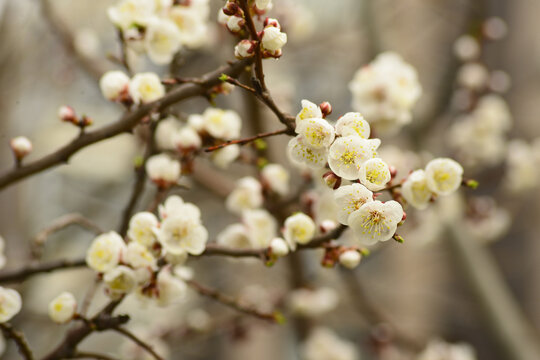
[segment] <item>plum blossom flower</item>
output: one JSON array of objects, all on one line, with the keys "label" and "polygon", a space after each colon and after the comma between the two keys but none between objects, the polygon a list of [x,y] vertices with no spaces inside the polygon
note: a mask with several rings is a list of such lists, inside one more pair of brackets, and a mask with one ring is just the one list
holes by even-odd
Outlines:
[{"label": "plum blossom flower", "polygon": [[214,164],[221,169],[225,169],[229,167],[231,163],[237,159],[240,154],[240,146],[236,144],[232,144],[212,152],[211,158]]},{"label": "plum blossom flower", "polygon": [[193,218],[176,215],[167,216],[167,218],[161,223],[161,227],[157,232],[157,236],[158,240],[167,252],[174,254],[185,252],[194,255],[199,255],[204,251],[208,237],[208,232],[205,227]]},{"label": "plum blossom flower", "polygon": [[348,225],[348,219],[351,213],[358,210],[363,205],[368,202],[373,201],[373,193],[362,184],[354,183],[350,185],[342,186],[333,192],[334,199],[337,204],[337,220],[344,225]]},{"label": "plum blossom flower", "polygon": [[288,144],[288,154],[291,161],[299,165],[304,165],[312,169],[317,169],[322,168],[326,165],[328,152],[325,147],[316,149],[309,146],[306,140],[301,136],[297,136],[291,139]]},{"label": "plum blossom flower", "polygon": [[270,242],[276,235],[277,224],[275,219],[268,211],[261,209],[256,209],[254,210],[246,210],[242,215],[242,221],[245,225],[252,245],[255,248],[264,248],[269,246]]},{"label": "plum blossom flower", "polygon": [[331,329],[319,327],[313,330],[302,347],[302,360],[326,360],[330,359],[337,360],[355,360],[360,359],[354,343],[341,339]]},{"label": "plum blossom flower", "polygon": [[369,124],[360,113],[356,112],[348,112],[339,118],[335,125],[336,133],[341,136],[348,136],[355,135],[365,139],[369,138],[370,132],[370,128]]},{"label": "plum blossom flower", "polygon": [[77,302],[73,294],[69,292],[63,292],[55,298],[49,303],[48,310],[49,317],[55,322],[60,324],[65,323],[71,320],[75,316],[77,306]]},{"label": "plum blossom flower", "polygon": [[140,244],[148,248],[150,248],[155,242],[155,231],[159,224],[158,220],[155,215],[149,212],[139,212],[132,216],[130,220],[127,235],[132,241]]},{"label": "plum blossom flower", "polygon": [[335,136],[335,131],[333,126],[329,124],[327,120],[315,118],[310,118],[300,122],[296,127],[296,133],[300,135],[307,145],[315,149],[330,146],[334,140]]},{"label": "plum blossom flower", "polygon": [[100,79],[99,84],[101,91],[102,95],[107,99],[111,101],[115,101],[119,99],[123,94],[127,93],[130,82],[129,78],[124,72],[120,71],[107,71]]},{"label": "plum blossom flower", "polygon": [[302,120],[313,118],[323,118],[323,115],[321,110],[318,105],[317,105],[310,101],[304,99],[304,100],[301,101],[302,108],[300,112],[296,115],[296,122],[297,126]]},{"label": "plum blossom flower", "polygon": [[261,176],[264,182],[271,190],[280,195],[283,196],[287,195],[289,191],[289,183],[290,175],[288,171],[282,166],[278,164],[268,164],[263,168],[261,172]]},{"label": "plum blossom flower", "polygon": [[357,267],[361,260],[361,253],[356,250],[347,250],[345,251],[339,255],[339,261],[341,265],[345,267],[351,269],[355,269],[353,268]]},{"label": "plum blossom flower", "polygon": [[149,178],[157,185],[161,187],[167,187],[174,184],[179,180],[181,172],[181,168],[180,163],[176,160],[172,159],[166,154],[159,154],[150,157],[146,162],[145,167],[147,173]]},{"label": "plum blossom flower", "polygon": [[155,73],[148,72],[146,73],[139,73],[134,76],[130,81],[128,90],[131,97],[136,104],[144,103],[148,103],[157,100],[162,97],[165,93],[165,88],[160,79]]},{"label": "plum blossom flower", "polygon": [[240,136],[241,120],[238,114],[232,110],[224,110],[216,108],[208,108],[203,112],[204,129],[213,137],[225,140],[231,140]]},{"label": "plum blossom flower", "polygon": [[126,256],[126,262],[132,267],[136,269],[138,268],[142,268],[157,269],[157,262],[155,258],[148,248],[136,242],[131,242],[127,245]]},{"label": "plum blossom flower", "polygon": [[425,209],[427,206],[430,199],[431,199],[432,193],[427,184],[427,180],[426,175],[424,170],[420,169],[414,171],[410,174],[402,185],[402,194],[406,201],[414,207],[418,209]]},{"label": "plum blossom flower", "polygon": [[366,161],[361,165],[359,173],[359,179],[362,184],[366,186],[369,190],[374,191],[378,191],[384,189],[387,183],[391,180],[391,176],[390,172],[389,167],[386,162],[379,158],[374,158]]},{"label": "plum blossom flower", "polygon": [[120,235],[113,231],[102,234],[95,238],[87,252],[86,257],[86,262],[89,267],[96,271],[101,273],[109,271],[116,267],[120,262],[124,255],[126,250],[126,244]]},{"label": "plum blossom flower", "polygon": [[20,295],[16,290],[2,287],[0,285],[0,323],[4,323],[8,321],[12,318],[18,313],[19,313],[22,307],[22,299]]},{"label": "plum blossom flower", "polygon": [[386,241],[392,238],[395,233],[398,223],[403,219],[403,210],[401,204],[393,200],[385,202],[375,201],[367,202],[349,216],[348,223],[353,231],[355,236],[360,243],[367,245],[372,245],[380,241]]},{"label": "plum blossom flower", "polygon": [[120,265],[109,271],[104,274],[103,280],[105,284],[108,295],[113,298],[116,298],[122,295],[130,293],[134,289],[137,284],[137,277],[133,269],[123,265]]},{"label": "plum blossom flower", "polygon": [[159,65],[169,64],[173,58],[174,54],[178,52],[182,46],[181,41],[181,34],[175,23],[169,20],[163,19],[156,19],[150,21],[146,29],[145,37],[144,38],[146,51],[151,61]]},{"label": "plum blossom flower", "polygon": [[183,301],[185,299],[187,292],[187,286],[185,282],[178,277],[174,275],[170,267],[164,267],[159,273],[157,277],[157,282],[158,296],[155,302],[160,306],[166,306]]},{"label": "plum blossom flower", "polygon": [[439,195],[448,195],[458,189],[462,182],[463,167],[455,161],[449,158],[438,158],[433,160],[432,160],[426,165],[425,172],[428,188],[433,192]]},{"label": "plum blossom flower", "polygon": [[181,216],[185,218],[190,218],[197,222],[201,222],[201,213],[199,208],[195,205],[189,202],[185,202],[180,196],[176,195],[170,195],[162,205],[159,205],[158,210],[160,216],[162,220],[172,216]]},{"label": "plum blossom flower", "polygon": [[248,230],[244,224],[238,223],[228,225],[225,229],[218,234],[216,239],[218,244],[228,247],[233,248],[238,248],[242,249],[249,248],[253,247],[251,241]]},{"label": "plum blossom flower", "polygon": [[270,248],[272,255],[274,255],[277,257],[281,257],[286,256],[289,252],[290,251],[289,247],[287,243],[284,239],[278,237],[271,240],[269,248]]},{"label": "plum blossom flower", "polygon": [[241,214],[243,210],[259,208],[263,202],[262,187],[259,181],[252,177],[244,177],[244,178],[239,179],[235,188],[228,196],[226,200],[226,206],[229,211],[237,214]]},{"label": "plum blossom flower", "polygon": [[296,248],[296,244],[305,244],[311,241],[315,234],[316,230],[316,226],[312,218],[303,213],[297,213],[285,219],[283,232],[285,240],[287,241],[291,249],[293,250]]},{"label": "plum blossom flower", "polygon": [[339,176],[348,180],[354,180],[359,178],[361,165],[366,161],[376,156],[377,154],[376,150],[380,144],[380,139],[364,139],[358,136],[347,136],[336,139],[329,149],[328,158],[328,163],[332,171]]},{"label": "plum blossom flower", "polygon": [[156,0],[123,0],[114,6],[109,8],[107,12],[110,21],[117,26],[125,30],[135,25],[146,25],[153,16],[156,9]]},{"label": "plum blossom flower", "polygon": [[287,34],[283,33],[278,27],[270,26],[264,27],[264,29],[261,41],[261,45],[263,49],[268,50],[274,53],[279,53],[284,45],[287,43]]}]

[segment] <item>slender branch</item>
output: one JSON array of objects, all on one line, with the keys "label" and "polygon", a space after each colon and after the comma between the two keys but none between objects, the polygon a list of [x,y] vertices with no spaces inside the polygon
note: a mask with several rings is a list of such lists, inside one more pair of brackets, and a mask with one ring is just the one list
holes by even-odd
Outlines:
[{"label": "slender branch", "polygon": [[208,288],[192,280],[188,280],[187,284],[201,295],[211,298],[222,304],[238,311],[242,313],[250,315],[267,321],[276,322],[280,321],[280,317],[279,313],[266,313],[258,311],[255,307],[249,307],[241,304],[231,297],[227,295],[223,294],[216,290]]},{"label": "slender branch", "polygon": [[5,337],[11,339],[15,342],[22,357],[27,360],[33,360],[34,358],[33,354],[27,341],[22,332],[15,330],[11,324],[7,323],[0,324],[0,328]]},{"label": "slender branch", "polygon": [[121,327],[117,327],[113,329],[113,330],[123,335],[131,340],[150,354],[157,360],[163,360],[165,359],[155,352],[155,351],[151,346],[140,339],[134,334],[126,329]]},{"label": "slender branch", "polygon": [[111,356],[103,354],[100,354],[92,352],[82,352],[80,351],[71,356],[72,359],[87,359],[108,360],[117,360],[117,359]]},{"label": "slender branch", "polygon": [[263,90],[265,91],[267,90],[266,85],[264,78],[264,74],[262,62],[261,43],[261,39],[260,39],[253,20],[247,0],[240,0],[240,5],[243,11],[247,27],[251,38],[257,44],[254,50],[255,58],[255,73],[258,80],[259,80]]},{"label": "slender branch", "polygon": [[126,113],[118,120],[93,131],[86,132],[69,143],[54,152],[34,161],[15,169],[9,170],[0,176],[0,190],[1,190],[14,183],[37,173],[67,162],[73,154],[86,147],[93,144],[131,130],[144,118],[152,113],[161,111],[185,99],[206,94],[207,90],[220,83],[219,76],[224,73],[233,76],[240,74],[251,61],[251,59],[245,59],[217,69],[208,73],[201,77],[201,84],[184,84],[174,88],[163,97],[153,102],[141,106],[135,110]]},{"label": "slender branch", "polygon": [[211,152],[225,147],[231,145],[235,144],[242,145],[252,142],[256,140],[264,138],[288,133],[290,129],[287,128],[283,129],[270,132],[265,133],[261,133],[254,136],[242,139],[233,140],[217,145],[209,147],[203,150],[206,152]]},{"label": "slender branch", "polygon": [[77,268],[86,266],[86,262],[85,259],[77,259],[73,260],[58,260],[42,263],[30,264],[18,269],[0,272],[0,284],[19,282],[23,281],[29,277],[37,274],[50,272],[58,270]]},{"label": "slender branch", "polygon": [[84,321],[79,325],[68,331],[63,341],[51,352],[41,360],[57,360],[71,358],[78,354],[77,347],[87,336],[96,331],[99,332],[114,329],[128,322],[130,317],[126,315],[112,316],[112,313],[124,298],[112,301],[91,319]]},{"label": "slender branch", "polygon": [[58,218],[52,222],[49,226],[40,231],[35,237],[33,241],[33,247],[32,251],[35,257],[39,257],[42,251],[42,249],[48,237],[53,234],[71,225],[78,225],[85,229],[90,231],[97,235],[98,234],[103,233],[103,230],[96,224],[87,218],[77,213],[73,213],[71,214],[67,214]]}]

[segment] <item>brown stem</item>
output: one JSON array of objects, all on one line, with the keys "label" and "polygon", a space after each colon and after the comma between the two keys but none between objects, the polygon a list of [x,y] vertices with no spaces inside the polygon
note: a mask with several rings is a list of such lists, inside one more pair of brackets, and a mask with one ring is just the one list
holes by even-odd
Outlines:
[{"label": "brown stem", "polygon": [[279,321],[276,313],[267,313],[261,312],[256,309],[252,307],[245,306],[239,303],[233,298],[218,291],[217,290],[208,288],[192,280],[188,280],[187,284],[201,295],[211,298],[224,305],[234,309],[238,311],[267,321],[275,322]]},{"label": "brown stem", "polygon": [[157,360],[165,360],[160,355],[156,353],[154,349],[148,344],[143,341],[134,334],[126,329],[121,327],[117,327],[113,329],[113,330],[123,335],[131,340],[150,354]]},{"label": "brown stem", "polygon": [[56,151],[41,158],[15,169],[9,170],[0,176],[0,190],[5,188],[14,183],[37,173],[67,162],[73,154],[86,147],[93,144],[131,130],[145,117],[152,113],[161,111],[185,99],[206,94],[207,90],[220,83],[219,76],[224,73],[233,76],[240,74],[251,61],[251,59],[245,59],[226,66],[221,67],[201,77],[201,84],[184,84],[174,88],[170,91],[162,98],[151,103],[143,105],[135,110],[128,112],[118,120],[93,131],[87,132]]},{"label": "brown stem", "polygon": [[287,134],[289,131],[288,127],[284,129],[278,130],[270,132],[265,133],[261,133],[254,136],[242,139],[233,140],[217,145],[209,147],[203,150],[206,152],[211,152],[233,144],[243,145],[254,141],[258,139],[284,134]]},{"label": "brown stem", "polygon": [[22,332],[15,330],[10,323],[0,323],[0,328],[5,337],[11,339],[15,342],[22,357],[27,360],[33,360],[34,358],[33,354],[31,350],[27,341]]},{"label": "brown stem", "polygon": [[75,268],[87,266],[85,259],[77,259],[73,260],[59,260],[43,263],[31,264],[15,270],[0,272],[0,284],[20,282],[32,276],[37,274],[50,272],[58,270]]},{"label": "brown stem", "polygon": [[75,359],[87,359],[108,360],[117,360],[117,359],[111,356],[103,354],[100,354],[92,352],[82,352],[80,351],[76,353],[70,358]]}]

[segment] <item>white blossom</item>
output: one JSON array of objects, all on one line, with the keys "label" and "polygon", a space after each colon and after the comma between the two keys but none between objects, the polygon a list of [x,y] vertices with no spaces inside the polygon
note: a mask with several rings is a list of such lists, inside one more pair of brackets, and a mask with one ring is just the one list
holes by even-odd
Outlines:
[{"label": "white blossom", "polygon": [[159,306],[168,306],[175,303],[178,303],[184,300],[187,293],[187,286],[184,281],[173,274],[169,266],[160,271],[157,277],[158,299],[157,297],[156,301]]},{"label": "white blossom", "polygon": [[213,137],[225,140],[229,140],[237,138],[240,136],[241,120],[239,116],[235,111],[229,110],[224,110],[216,108],[207,108],[202,115],[204,120],[204,129]]},{"label": "white blossom", "polygon": [[335,131],[333,126],[329,124],[326,120],[322,119],[314,118],[306,119],[300,122],[296,127],[296,133],[300,135],[307,145],[315,149],[324,147],[328,147],[334,141],[335,135]]},{"label": "white blossom", "polygon": [[484,65],[474,62],[463,64],[458,71],[457,76],[457,80],[460,85],[467,88],[474,90],[479,90],[485,87],[489,79],[489,73],[487,69]]},{"label": "white blossom", "polygon": [[282,48],[287,42],[287,34],[283,33],[279,28],[272,26],[268,26],[264,28],[261,43],[262,48],[268,50],[272,52],[279,52]]},{"label": "white blossom", "polygon": [[22,299],[20,295],[16,290],[2,287],[0,285],[0,323],[4,323],[8,321],[12,318],[18,313],[19,313],[22,307]]},{"label": "white blossom", "polygon": [[282,165],[276,164],[267,164],[261,171],[261,176],[265,184],[274,192],[282,196],[288,195],[289,191],[289,185],[290,175],[288,171]]},{"label": "white blossom", "polygon": [[396,231],[398,223],[402,220],[403,214],[402,206],[397,202],[392,200],[383,203],[377,200],[375,201],[367,202],[349,216],[348,221],[348,226],[352,229],[357,240],[361,243],[367,245],[372,245],[379,241],[386,241],[392,238]]},{"label": "white blossom", "polygon": [[506,159],[506,170],[504,179],[504,183],[507,188],[514,192],[521,192],[533,189],[538,186],[540,175],[539,163],[531,146],[522,140],[512,140],[509,144]]},{"label": "white blossom", "polygon": [[99,84],[101,91],[102,95],[107,99],[113,101],[117,100],[124,94],[128,92],[128,88],[130,83],[130,79],[124,72],[120,71],[107,71],[100,79]]},{"label": "white blossom", "polygon": [[228,196],[226,200],[226,206],[229,211],[238,214],[247,209],[254,209],[259,207],[263,204],[262,187],[259,181],[252,177],[244,177],[237,181],[237,184],[235,188]]},{"label": "white blossom", "polygon": [[161,150],[175,150],[175,145],[173,139],[176,132],[180,129],[181,125],[179,121],[173,116],[169,116],[159,122],[155,131],[155,139],[157,147]]},{"label": "white blossom", "polygon": [[99,236],[94,239],[86,255],[86,262],[89,267],[98,272],[106,272],[111,270],[117,266],[124,255],[126,250],[126,244],[120,235],[113,231],[99,235]]},{"label": "white blossom", "polygon": [[326,287],[315,289],[305,289],[307,288],[296,289],[290,293],[287,300],[288,306],[294,313],[304,316],[313,317],[325,314],[335,309],[339,302],[339,297],[337,293],[333,288]]},{"label": "white blossom", "polygon": [[158,154],[150,157],[146,162],[145,166],[146,172],[149,178],[159,186],[165,187],[174,184],[179,180],[181,172],[181,165],[177,160],[171,159],[168,155],[164,154]]},{"label": "white blossom", "polygon": [[174,254],[182,252],[187,252],[193,255],[199,255],[204,251],[208,237],[208,233],[205,227],[193,218],[175,215],[167,217],[162,223],[160,228],[157,232],[158,240],[167,252]]},{"label": "white blossom", "polygon": [[244,18],[237,16],[231,16],[227,18],[227,23],[226,25],[229,30],[234,33],[239,32],[243,27],[245,23],[245,22]]},{"label": "white blossom", "polygon": [[410,174],[402,185],[402,194],[404,198],[409,204],[418,209],[425,209],[427,206],[430,199],[431,199],[432,193],[427,184],[427,178],[424,170],[420,169],[414,171]]},{"label": "white blossom", "polygon": [[76,312],[77,302],[73,294],[69,292],[63,292],[55,298],[49,303],[48,310],[49,317],[55,322],[60,324],[68,322],[73,318]]},{"label": "white blossom", "polygon": [[104,274],[103,280],[105,284],[108,295],[112,297],[112,298],[116,298],[122,295],[130,293],[134,289],[137,284],[137,277],[133,269],[126,266],[120,265],[109,271]]},{"label": "white blossom", "polygon": [[302,350],[302,360],[359,360],[359,354],[358,354],[354,343],[341,339],[330,329],[319,327],[312,330],[309,336],[303,345]]},{"label": "white blossom", "polygon": [[242,213],[242,221],[245,225],[249,235],[250,241],[254,248],[265,248],[269,246],[270,242],[276,235],[277,224],[275,219],[268,211],[260,209],[254,210],[247,210]]},{"label": "white blossom", "polygon": [[257,9],[262,11],[269,10],[272,8],[272,0],[255,0],[255,5],[257,8]]},{"label": "white blossom", "polygon": [[276,256],[277,257],[281,257],[286,256],[289,252],[289,247],[287,243],[284,239],[280,238],[275,238],[271,240],[269,248],[270,248],[272,254]]},{"label": "white blossom", "polygon": [[168,217],[177,216],[193,219],[196,223],[201,221],[201,213],[199,208],[195,205],[189,202],[185,202],[180,196],[176,195],[170,195],[163,204],[158,207],[159,214],[162,220]]},{"label": "white blossom", "polygon": [[236,144],[232,144],[234,145],[229,145],[217,150],[212,152],[211,158],[214,164],[218,167],[222,169],[227,169],[230,165],[233,162],[237,159],[240,154],[240,146]]},{"label": "white blossom", "polygon": [[313,238],[315,234],[316,230],[316,226],[312,218],[303,213],[297,213],[290,216],[285,220],[284,225],[283,234],[285,239],[293,251],[296,247],[296,244],[306,244],[310,242]]},{"label": "white blossom", "polygon": [[239,59],[248,58],[254,56],[254,52],[255,46],[253,42],[249,40],[245,39],[243,40],[242,40],[235,46],[234,51],[235,57]]},{"label": "white blossom", "polygon": [[448,195],[458,189],[462,181],[463,168],[460,164],[453,160],[448,158],[438,158],[430,161],[426,166],[425,171],[428,188],[433,192],[439,195]]},{"label": "white blossom", "polygon": [[345,251],[339,255],[339,261],[341,265],[345,267],[351,269],[355,269],[353,268],[357,267],[361,260],[361,254],[356,250],[347,250]]},{"label": "white blossom", "polygon": [[153,15],[156,7],[156,0],[122,0],[114,6],[109,8],[107,12],[111,22],[124,30],[135,25],[146,25]]},{"label": "white blossom", "polygon": [[377,191],[381,190],[385,188],[387,183],[391,180],[391,176],[388,164],[379,158],[374,158],[366,161],[362,164],[359,170],[359,179],[362,184],[366,186],[369,190],[373,191]]},{"label": "white blossom", "polygon": [[155,64],[162,65],[167,64],[171,62],[175,53],[179,51],[182,45],[181,42],[181,34],[175,23],[169,20],[163,19],[156,19],[148,24],[145,35],[145,48],[149,57]]},{"label": "white blossom", "polygon": [[349,136],[354,135],[362,137],[360,138],[368,139],[370,134],[370,128],[369,124],[360,113],[356,112],[348,112],[339,118],[335,126],[336,134],[342,136]]},{"label": "white blossom", "polygon": [[468,61],[473,60],[479,57],[480,51],[480,46],[477,40],[473,36],[469,35],[463,35],[456,40],[454,44],[454,53],[460,60],[464,61]]},{"label": "white blossom", "polygon": [[368,202],[373,201],[373,193],[362,184],[352,183],[354,184],[342,186],[333,192],[334,199],[337,205],[337,220],[344,225],[348,225],[348,219],[351,213],[359,209],[363,205]]},{"label": "white blossom", "polygon": [[180,32],[180,40],[182,44],[190,48],[197,48],[205,45],[208,41],[208,35],[209,35],[207,23],[208,13],[208,3],[197,6],[194,1],[189,7],[183,6],[173,6],[168,13],[168,17],[175,23]]},{"label": "white blossom", "polygon": [[300,165],[304,165],[312,169],[316,169],[323,168],[326,164],[328,153],[325,148],[320,148],[316,149],[311,147],[307,144],[307,141],[300,136],[296,136],[289,141],[288,146],[288,155],[290,160],[294,163]]},{"label": "white blossom", "polygon": [[252,246],[251,240],[247,229],[244,224],[237,223],[229,225],[222,231],[217,235],[216,239],[218,244],[221,245],[232,248],[238,248],[240,249],[251,248]]},{"label": "white blossom", "polygon": [[186,150],[194,150],[199,149],[202,145],[202,139],[194,129],[188,126],[185,126],[177,131],[173,136],[172,140],[174,145],[177,149]]},{"label": "white blossom", "polygon": [[323,117],[322,112],[318,105],[315,104],[305,99],[301,101],[302,108],[300,112],[296,115],[296,124],[298,125],[302,120],[314,118],[321,118]]},{"label": "white blossom", "polygon": [[127,246],[126,253],[126,257],[125,262],[135,269],[140,268],[157,269],[157,262],[154,256],[148,248],[136,242],[130,242]]},{"label": "white blossom", "polygon": [[348,180],[354,180],[359,178],[360,174],[360,168],[363,163],[377,155],[376,151],[380,143],[380,139],[364,139],[358,136],[347,136],[336,139],[329,149],[328,158],[328,163],[332,171],[337,175]]},{"label": "white blossom", "polygon": [[422,91],[416,71],[412,66],[408,64],[397,54],[390,52],[380,54],[367,66],[363,67],[357,71],[349,86],[353,96],[352,108],[361,112],[369,121],[371,126],[384,133],[394,133],[412,120],[411,112],[412,108],[420,96]]},{"label": "white blossom", "polygon": [[131,97],[136,104],[144,103],[148,103],[160,99],[165,93],[165,88],[161,81],[159,77],[154,73],[146,72],[148,73],[139,73],[134,76],[130,81],[128,90]]},{"label": "white blossom", "polygon": [[477,360],[474,350],[470,345],[463,343],[452,344],[439,340],[431,340],[428,344],[425,350],[420,353],[416,359],[417,360],[432,360],[436,359],[447,360]]},{"label": "white blossom", "polygon": [[127,235],[132,241],[140,244],[148,248],[152,247],[155,242],[155,231],[159,224],[158,220],[155,215],[149,212],[139,212],[132,216],[130,220]]}]

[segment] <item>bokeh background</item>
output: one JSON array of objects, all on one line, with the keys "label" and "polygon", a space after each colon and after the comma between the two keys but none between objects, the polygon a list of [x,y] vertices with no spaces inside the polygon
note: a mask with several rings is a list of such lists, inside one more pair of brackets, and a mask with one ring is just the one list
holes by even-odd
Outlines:
[{"label": "bokeh background", "polygon": [[[538,122],[540,87],[540,41],[537,16],[540,12],[540,2],[532,0],[335,0],[275,1],[275,12],[290,37],[281,60],[265,62],[268,84],[281,108],[296,114],[301,99],[332,102],[335,115],[351,111],[348,84],[356,71],[384,50],[396,51],[417,69],[424,92],[414,111],[413,123],[392,137],[382,137],[389,156],[401,161],[408,153],[413,164],[434,156],[453,156],[457,150],[449,146],[449,130],[458,116],[456,75],[461,65],[453,50],[457,37],[479,28],[485,20],[496,15],[507,24],[507,35],[499,40],[486,42],[480,59],[489,71],[502,70],[511,77],[511,87],[503,94],[514,120],[507,137],[532,143],[540,134]],[[527,321],[538,330],[540,326],[540,267],[538,170],[533,165],[526,171],[532,185],[514,192],[504,184],[509,168],[503,161],[495,165],[468,167],[465,172],[481,182],[477,192],[465,191],[467,197],[489,196],[506,213],[503,217],[490,218],[487,225],[465,220],[454,212],[471,212],[466,199],[450,199],[425,211],[412,211],[405,230],[406,244],[387,243],[354,271],[362,286],[362,293],[398,330],[423,343],[435,337],[472,344],[480,360],[510,359],[470,284],[470,275],[445,228],[448,219],[454,219],[453,226],[481,234],[467,239],[478,243],[497,262],[500,274]],[[0,0],[0,150],[0,162],[3,171],[13,165],[7,141],[18,134],[29,137],[35,146],[30,158],[37,158],[68,142],[78,131],[57,119],[58,106],[66,104],[91,117],[97,126],[116,120],[122,110],[103,99],[97,86],[96,73],[117,67],[106,57],[119,51],[115,31],[105,15],[113,0],[47,0]],[[125,134],[85,149],[72,158],[69,163],[14,185],[0,193],[0,233],[6,240],[7,268],[15,268],[30,262],[29,245],[32,238],[55,219],[67,213],[82,213],[104,229],[116,229],[133,181],[133,161],[141,152],[137,136]],[[175,323],[179,330],[169,336],[173,359],[295,359],[296,352],[293,322],[278,326],[237,318],[229,310],[192,294],[187,304],[170,309],[143,308],[135,301],[123,304],[119,311],[132,312],[134,327]],[[82,269],[43,275],[15,286],[23,294],[24,310],[14,324],[25,331],[37,354],[44,354],[68,327],[53,325],[46,315],[48,301],[65,289],[82,298],[93,282],[93,272]],[[259,262],[210,258],[192,262],[198,280],[232,294],[244,294],[261,302],[282,298],[291,284],[291,272],[285,261],[267,269]],[[315,321],[329,326],[364,350],[385,330],[375,326],[351,294],[344,271],[319,267],[320,253],[303,253],[304,275],[312,285],[334,287],[340,294],[340,306]],[[175,71],[184,76],[197,76],[233,58],[234,39],[216,24],[211,28],[213,40],[205,48],[181,53]],[[235,218],[224,211],[223,196],[210,191],[206,178],[192,180],[192,191],[178,190],[179,195],[203,208],[203,221],[214,236]],[[44,259],[81,257],[93,236],[75,227],[53,234],[46,245]],[[236,110],[244,117],[243,134],[261,130],[253,127],[249,117],[259,113],[265,130],[274,130],[277,124],[271,114],[237,90],[217,100],[219,106]],[[83,348],[115,349],[123,340],[117,335],[99,334],[83,342]],[[284,157],[285,139],[271,139],[269,158],[290,167]],[[178,110],[185,114],[202,112],[209,104],[201,98],[184,102]],[[250,173],[244,165],[235,165],[225,174],[231,180]],[[154,70],[166,75],[168,71],[142,61],[136,68]],[[204,328],[199,333],[187,335],[181,330],[191,326]],[[19,356],[11,345],[2,358],[13,359]],[[500,226],[488,243],[480,235]],[[211,0],[213,23],[221,1]],[[66,46],[65,31],[75,38],[74,47]],[[223,182],[223,194],[231,189],[232,182]],[[364,359],[376,358],[371,352],[362,350]],[[90,66],[73,53],[92,60]],[[95,302],[102,305],[105,296]]]}]

